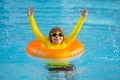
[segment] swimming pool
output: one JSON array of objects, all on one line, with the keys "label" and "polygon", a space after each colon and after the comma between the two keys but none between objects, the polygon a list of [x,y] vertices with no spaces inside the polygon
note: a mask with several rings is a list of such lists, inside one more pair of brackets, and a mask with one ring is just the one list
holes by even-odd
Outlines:
[{"label": "swimming pool", "polygon": [[[73,80],[119,80],[120,78],[119,73],[120,75],[120,22],[120,4],[119,6],[120,2],[119,0],[31,0],[27,1],[19,0],[1,0],[0,3],[0,15],[1,13],[0,20],[0,80],[48,80],[50,74],[48,72],[44,67],[44,64],[31,58],[27,55],[26,54],[25,49],[28,43],[34,39],[35,39],[35,37],[32,32],[30,27],[29,24],[27,16],[27,8],[29,4],[35,9],[35,18],[40,29],[43,34],[47,36],[50,29],[55,26],[60,26],[65,31],[65,35],[68,35],[79,18],[80,15],[79,10],[84,8],[88,8],[89,14],[77,38],[79,40],[83,43],[85,47],[85,51],[84,54],[78,59],[71,62],[74,63],[77,68],[77,74],[74,74],[75,72],[72,74],[77,78]],[[65,80],[64,74],[62,73],[53,73],[59,75],[59,80]]]}]

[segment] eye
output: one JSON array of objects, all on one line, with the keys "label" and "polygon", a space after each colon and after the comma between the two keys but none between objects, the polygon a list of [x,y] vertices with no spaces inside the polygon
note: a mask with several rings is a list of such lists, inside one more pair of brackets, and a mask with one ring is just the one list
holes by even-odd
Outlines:
[{"label": "eye", "polygon": [[59,36],[62,37],[64,35],[61,33],[59,33]]},{"label": "eye", "polygon": [[52,36],[55,37],[58,35],[55,33],[53,33]]}]

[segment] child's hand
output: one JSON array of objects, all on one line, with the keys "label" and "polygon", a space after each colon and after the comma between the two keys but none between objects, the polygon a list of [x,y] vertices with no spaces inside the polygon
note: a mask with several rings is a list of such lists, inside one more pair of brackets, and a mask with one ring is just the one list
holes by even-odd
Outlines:
[{"label": "child's hand", "polygon": [[88,12],[87,9],[82,10],[80,11],[82,16],[87,16]]},{"label": "child's hand", "polygon": [[34,9],[30,7],[28,7],[28,16],[30,16],[34,15]]}]

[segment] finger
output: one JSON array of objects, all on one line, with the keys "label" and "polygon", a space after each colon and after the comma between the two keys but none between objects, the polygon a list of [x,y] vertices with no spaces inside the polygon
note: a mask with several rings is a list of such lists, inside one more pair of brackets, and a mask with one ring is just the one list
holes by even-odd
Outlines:
[{"label": "finger", "polygon": [[81,13],[83,13],[83,10],[80,10]]},{"label": "finger", "polygon": [[85,14],[87,11],[87,9],[84,9]]},{"label": "finger", "polygon": [[29,9],[32,7],[28,6],[28,10]]},{"label": "finger", "polygon": [[28,11],[32,10],[31,9],[31,7],[28,7]]},{"label": "finger", "polygon": [[34,12],[34,10],[35,9],[31,8],[31,11]]}]

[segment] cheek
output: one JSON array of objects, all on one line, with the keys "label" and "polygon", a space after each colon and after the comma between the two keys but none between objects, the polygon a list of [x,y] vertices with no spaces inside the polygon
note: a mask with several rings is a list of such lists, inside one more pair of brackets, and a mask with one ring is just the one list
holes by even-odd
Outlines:
[{"label": "cheek", "polygon": [[[65,39],[63,37],[59,37],[58,40],[59,41],[61,42]],[[55,37],[51,37],[52,42],[56,41],[56,38]]]},{"label": "cheek", "polygon": [[65,38],[61,37],[60,40],[63,41],[64,39]]},{"label": "cheek", "polygon": [[54,39],[52,36],[51,38],[52,42]]}]

